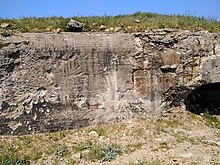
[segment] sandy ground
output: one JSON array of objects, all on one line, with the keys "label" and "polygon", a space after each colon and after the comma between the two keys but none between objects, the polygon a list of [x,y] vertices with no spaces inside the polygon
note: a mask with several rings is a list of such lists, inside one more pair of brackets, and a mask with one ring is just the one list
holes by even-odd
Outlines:
[{"label": "sandy ground", "polygon": [[[30,135],[26,137],[10,137],[10,144],[17,145],[18,150],[17,152],[23,155],[25,154],[29,154],[32,160],[29,162],[34,165],[50,164],[67,165],[65,164],[94,165],[142,165],[146,164],[161,165],[165,164],[176,165],[220,165],[220,127],[214,122],[209,122],[203,117],[181,110],[174,109],[163,114],[162,118],[155,120],[142,118],[140,117],[127,120],[117,123],[91,126],[76,130],[70,131],[62,131],[48,134]],[[109,161],[104,161],[96,156],[100,149],[107,146],[115,146],[117,149],[117,155]],[[54,144],[61,144],[67,146],[67,154],[58,154],[54,152]],[[0,141],[2,146],[0,150],[3,154],[4,147],[9,143],[9,138],[1,137]],[[91,146],[87,147],[83,147],[79,144],[84,144],[89,141]],[[33,153],[38,153],[37,157],[33,157]]]}]

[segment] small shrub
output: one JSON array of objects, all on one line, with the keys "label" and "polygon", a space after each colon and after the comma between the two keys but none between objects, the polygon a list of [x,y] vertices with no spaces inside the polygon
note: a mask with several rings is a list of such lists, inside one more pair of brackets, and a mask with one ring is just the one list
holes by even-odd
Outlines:
[{"label": "small shrub", "polygon": [[56,144],[55,149],[55,155],[59,157],[61,157],[65,155],[68,151],[66,146],[63,144]]},{"label": "small shrub", "polygon": [[100,145],[94,144],[93,144],[91,148],[89,150],[88,154],[84,155],[86,159],[90,160],[90,161],[94,162],[98,160],[101,160],[102,159],[101,155],[102,147]]},{"label": "small shrub", "polygon": [[[6,47],[11,44],[7,43],[0,43],[0,48]],[[1,34],[1,33],[0,32],[0,34]]]},{"label": "small shrub", "polygon": [[30,161],[26,159],[22,159],[17,158],[13,159],[9,159],[2,161],[0,161],[0,165],[26,165],[30,164]]},{"label": "small shrub", "polygon": [[2,31],[4,32],[0,32],[0,35],[4,37],[7,37],[13,35],[11,33],[7,31]]},{"label": "small shrub", "polygon": [[87,141],[83,143],[82,146],[82,147],[84,150],[89,149],[92,147],[92,142],[91,141]]},{"label": "small shrub", "polygon": [[86,150],[88,149],[92,149],[91,148],[93,144],[92,142],[88,140],[88,141],[83,142],[79,143],[74,143],[73,146],[73,150],[78,151],[76,152]]},{"label": "small shrub", "polygon": [[84,159],[89,160],[93,162],[98,161],[96,160],[100,160],[104,162],[105,161],[110,161],[114,159],[115,159],[115,157],[119,154],[119,150],[112,146],[108,146],[104,147],[103,146],[96,143],[95,143],[90,146],[91,143],[88,143],[89,146],[85,148],[87,148],[89,152],[83,155]]},{"label": "small shrub", "polygon": [[0,149],[0,165],[24,165],[29,164],[30,157],[25,155],[26,156],[21,157],[18,153],[18,148],[19,147],[15,146],[8,145],[4,147],[3,148],[2,152]]},{"label": "small shrub", "polygon": [[40,149],[37,148],[33,148],[33,149],[30,154],[31,161],[32,160],[37,160],[41,158],[42,152],[38,150]]},{"label": "small shrub", "polygon": [[110,161],[114,159],[115,159],[118,154],[119,151],[113,147],[111,146],[109,146],[105,148],[101,151],[101,155],[102,161]]},{"label": "small shrub", "polygon": [[163,149],[169,149],[169,144],[168,143],[164,141],[165,142],[160,142],[160,148]]}]

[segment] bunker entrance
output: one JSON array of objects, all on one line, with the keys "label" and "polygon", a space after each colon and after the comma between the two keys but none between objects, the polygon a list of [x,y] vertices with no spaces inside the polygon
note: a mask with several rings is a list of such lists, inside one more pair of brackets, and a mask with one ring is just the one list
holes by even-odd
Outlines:
[{"label": "bunker entrance", "polygon": [[208,113],[212,115],[220,115],[220,83],[213,83],[211,84],[206,84],[199,87],[194,90],[189,94],[187,96],[185,100],[186,108],[187,110],[197,114],[204,113]]}]

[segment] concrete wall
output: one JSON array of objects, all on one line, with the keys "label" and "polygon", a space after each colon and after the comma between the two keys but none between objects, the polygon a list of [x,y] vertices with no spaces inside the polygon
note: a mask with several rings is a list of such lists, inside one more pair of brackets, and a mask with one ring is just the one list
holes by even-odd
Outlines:
[{"label": "concrete wall", "polygon": [[0,87],[0,134],[22,134],[26,133],[52,131],[60,129],[71,129],[95,123],[114,122],[125,118],[129,118],[139,115],[150,117],[156,116],[169,107],[181,105],[187,92],[202,83],[208,81],[204,74],[206,69],[200,68],[207,68],[204,61],[215,56],[218,51],[216,51],[216,34],[211,34],[204,32],[177,31],[170,29],[165,29],[161,30],[154,30],[143,33],[130,34],[126,33],[62,33],[58,34],[52,33],[26,33],[15,36],[7,37],[0,37]]}]

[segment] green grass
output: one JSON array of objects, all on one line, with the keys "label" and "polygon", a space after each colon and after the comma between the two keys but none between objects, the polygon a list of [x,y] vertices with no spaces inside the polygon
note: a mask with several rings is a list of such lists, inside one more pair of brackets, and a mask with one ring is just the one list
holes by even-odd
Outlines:
[{"label": "green grass", "polygon": [[16,164],[20,165],[24,165],[29,164],[30,157],[29,156],[24,154],[25,155],[20,155],[18,154],[18,150],[19,148],[15,146],[9,145],[5,146],[2,146],[3,149],[4,147],[4,152],[0,152],[0,165],[16,165]]},{"label": "green grass", "polygon": [[[79,17],[66,18],[60,17],[46,17],[42,18],[32,17],[25,17],[18,19],[0,19],[0,23],[8,23],[11,25],[6,29],[14,32],[18,31],[19,32],[39,32],[56,31],[59,27],[63,31],[67,31],[66,26],[70,19],[74,19],[85,24],[84,30],[85,32],[92,31],[104,31],[106,28],[113,32],[119,27],[120,31],[127,32],[140,32],[144,31],[148,29],[163,28],[188,29],[189,30],[196,31],[200,29],[208,30],[210,32],[220,32],[220,22],[213,19],[206,19],[202,17],[187,16],[179,15],[166,15],[151,13],[147,13],[137,12],[130,15],[106,16],[101,16]],[[4,35],[8,35],[8,33],[4,31]],[[105,28],[100,29],[101,26]]]},{"label": "green grass", "polygon": [[202,116],[205,121],[205,122],[208,126],[212,126],[212,127],[220,129],[220,122],[215,115],[211,115],[208,113],[203,113]]},{"label": "green grass", "polygon": [[135,151],[136,150],[141,149],[144,144],[143,142],[133,142],[135,143],[131,143],[126,146],[125,145],[124,151],[127,155],[128,154]]},{"label": "green grass", "polygon": [[88,149],[90,149],[91,148],[93,143],[91,141],[87,140],[79,143],[73,143],[73,147],[72,147],[74,151],[78,152],[81,151]]}]

